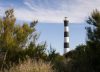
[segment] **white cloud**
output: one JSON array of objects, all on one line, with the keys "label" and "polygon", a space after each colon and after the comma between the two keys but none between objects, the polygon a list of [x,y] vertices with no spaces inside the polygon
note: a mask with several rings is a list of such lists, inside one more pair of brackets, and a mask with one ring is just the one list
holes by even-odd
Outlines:
[{"label": "white cloud", "polygon": [[[39,21],[48,22],[62,22],[63,19],[66,15],[70,21],[71,22],[81,22],[85,21],[85,18],[89,16],[88,15],[92,12],[92,10],[96,8],[100,9],[100,3],[99,5],[100,1],[98,0],[93,1],[95,0],[61,0],[63,1],[59,0],[55,0],[55,2],[59,3],[59,9],[55,10],[57,9],[50,9],[50,7],[49,7],[46,9],[40,7],[35,5],[36,6],[31,6],[34,5],[34,2],[31,0],[29,1],[31,2],[26,1],[25,3],[28,3],[26,4],[30,9],[34,9],[36,11],[37,17],[41,20]],[[47,0],[42,0],[44,1],[41,3],[45,4],[43,2],[44,2],[50,5],[49,2],[51,1]],[[39,1],[41,0],[37,0]],[[33,4],[31,3],[33,2]]]},{"label": "white cloud", "polygon": [[26,5],[31,9],[35,11],[36,11],[36,7],[35,9],[30,3],[26,2],[23,3]]},{"label": "white cloud", "polygon": [[34,18],[39,20],[41,22],[55,22],[53,23],[59,22],[59,23],[63,22],[64,17],[67,16],[69,21],[73,23],[73,22],[75,23],[80,22],[84,22],[85,20],[93,10],[94,9],[96,8],[100,10],[100,0],[94,0],[96,1],[92,0],[24,0],[24,3],[22,4],[26,5],[27,8],[16,8],[15,11],[15,15],[17,18],[17,19],[21,20],[32,21]]},{"label": "white cloud", "polygon": [[2,7],[0,7],[0,15],[1,17],[4,16],[5,9]]}]

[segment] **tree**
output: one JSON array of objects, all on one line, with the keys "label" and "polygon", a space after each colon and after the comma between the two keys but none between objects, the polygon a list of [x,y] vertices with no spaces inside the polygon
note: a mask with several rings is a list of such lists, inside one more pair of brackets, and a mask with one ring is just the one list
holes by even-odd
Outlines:
[{"label": "tree", "polygon": [[29,47],[25,49],[25,54],[31,58],[38,60],[41,59],[46,60],[47,56],[45,52],[46,48],[46,43],[42,44],[37,44],[39,45],[34,44],[34,42],[31,42],[29,46],[27,46]]},{"label": "tree", "polygon": [[[41,55],[42,57],[44,53],[45,55],[45,44],[36,44],[36,41],[38,37],[38,34],[36,32],[35,25],[36,25],[38,21],[34,21],[29,24],[25,23],[21,26],[17,24],[16,23],[16,18],[14,16],[14,10],[12,9],[8,9],[10,10],[5,11],[5,16],[4,18],[0,18],[0,53],[5,52],[6,55],[4,60],[5,60],[3,64],[3,65],[7,65],[8,64],[9,66],[9,63],[18,63],[20,58],[20,60],[24,60],[26,57],[27,56],[32,57],[30,58],[34,58],[34,54],[36,54],[37,55],[35,56],[39,56],[39,59]],[[1,63],[0,67],[2,65]],[[39,54],[37,54],[35,53],[37,53]]]},{"label": "tree", "polygon": [[5,14],[5,16],[2,20],[1,18],[0,24],[1,28],[0,29],[0,49],[4,49],[3,50],[7,48],[7,49],[12,50],[16,50],[14,49],[18,50],[22,49],[28,41],[28,36],[34,32],[35,32],[35,30],[34,25],[32,29],[28,24],[25,23],[21,26],[15,25],[16,20],[13,13],[13,9],[10,9],[6,11]]},{"label": "tree", "polygon": [[67,70],[67,72],[74,72],[72,71],[77,72],[93,72],[91,66],[90,66],[88,58],[86,48],[88,47],[85,45],[80,45],[76,47],[75,50],[73,50],[69,52],[65,55],[67,60],[67,66],[66,64]]},{"label": "tree", "polygon": [[88,26],[86,27],[87,33],[87,38],[86,45],[81,45],[77,47],[76,48],[76,49],[67,53],[66,56],[67,59],[70,58],[70,60],[67,64],[68,72],[74,72],[72,71],[76,72],[74,71],[79,72],[99,72],[100,70],[100,12],[98,10],[94,10],[89,17],[87,21]]},{"label": "tree", "polygon": [[90,63],[92,67],[95,72],[99,72],[100,70],[100,12],[98,10],[94,10],[91,15],[87,21],[87,22],[90,26],[86,28],[87,30],[87,35],[88,39],[87,40],[87,44],[88,48],[87,49],[89,60]]}]

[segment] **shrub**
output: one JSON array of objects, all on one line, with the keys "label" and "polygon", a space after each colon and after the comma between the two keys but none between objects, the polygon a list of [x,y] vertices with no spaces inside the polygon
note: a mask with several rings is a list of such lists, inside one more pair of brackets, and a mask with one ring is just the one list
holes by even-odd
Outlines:
[{"label": "shrub", "polygon": [[[45,62],[41,60],[36,61],[36,60],[27,59],[26,61],[22,62],[20,62],[16,67],[16,65],[12,67],[8,70],[3,71],[5,72],[54,72],[54,70],[52,68],[53,65],[49,62]],[[1,72],[2,72],[2,71],[1,70]]]}]

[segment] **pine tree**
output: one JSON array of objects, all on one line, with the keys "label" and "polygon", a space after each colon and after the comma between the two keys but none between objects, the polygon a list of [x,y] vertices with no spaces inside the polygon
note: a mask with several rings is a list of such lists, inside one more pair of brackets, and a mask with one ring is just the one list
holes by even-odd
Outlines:
[{"label": "pine tree", "polygon": [[91,64],[92,68],[95,72],[99,72],[100,70],[100,12],[98,10],[94,10],[91,15],[88,19],[87,22],[90,26],[88,27],[86,27],[87,33],[87,38],[88,36],[87,41],[87,45],[88,49],[87,47],[87,52],[90,64]]},{"label": "pine tree", "polygon": [[[37,23],[37,21],[34,21],[30,24],[25,23],[21,26],[17,24],[16,23],[16,18],[14,16],[14,10],[12,9],[8,9],[10,10],[5,11],[5,16],[4,18],[0,18],[0,53],[3,53],[1,52],[5,53],[4,58],[5,61],[2,61],[6,63],[2,63],[5,65],[7,65],[9,63],[13,63],[11,64],[16,63],[18,63],[19,59],[21,60],[21,59],[23,60],[27,54],[28,56],[29,54],[30,53],[25,51],[27,50],[25,48],[29,47],[30,43],[30,40],[34,42],[35,45],[33,46],[36,47],[36,45],[34,41],[34,39],[35,41],[37,37],[37,33],[33,33],[37,30],[35,30],[35,26]],[[40,47],[43,45],[39,45]],[[2,64],[0,64],[0,68],[1,66]],[[32,57],[33,52],[31,55]],[[38,51],[40,49],[39,47]],[[31,49],[30,52],[32,52]]]}]

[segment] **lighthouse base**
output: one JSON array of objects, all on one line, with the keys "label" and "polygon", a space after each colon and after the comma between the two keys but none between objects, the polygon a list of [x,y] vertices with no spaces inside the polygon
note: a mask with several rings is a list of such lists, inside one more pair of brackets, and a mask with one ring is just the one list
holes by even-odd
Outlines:
[{"label": "lighthouse base", "polygon": [[64,54],[70,51],[70,48],[64,48]]}]

